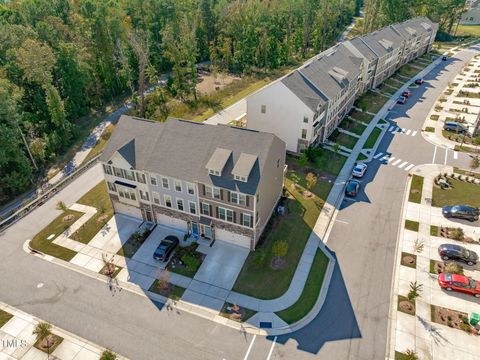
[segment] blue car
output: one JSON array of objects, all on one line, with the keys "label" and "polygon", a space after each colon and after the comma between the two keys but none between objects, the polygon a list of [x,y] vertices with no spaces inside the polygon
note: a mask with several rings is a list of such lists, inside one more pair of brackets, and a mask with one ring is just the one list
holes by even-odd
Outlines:
[{"label": "blue car", "polygon": [[478,220],[480,215],[480,209],[465,205],[456,205],[454,206],[444,206],[442,209],[442,213],[445,218],[453,218],[464,219],[472,222]]},{"label": "blue car", "polygon": [[164,261],[168,260],[170,256],[174,249],[178,246],[179,242],[179,240],[176,236],[169,235],[162,240],[156,249],[152,257],[156,260],[164,262]]}]

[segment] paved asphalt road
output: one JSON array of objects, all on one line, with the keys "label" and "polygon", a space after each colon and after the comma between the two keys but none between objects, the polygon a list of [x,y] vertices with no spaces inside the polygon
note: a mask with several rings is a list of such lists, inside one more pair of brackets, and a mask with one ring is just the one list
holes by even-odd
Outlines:
[{"label": "paved asphalt road", "polygon": [[[171,311],[142,297],[124,290],[113,297],[104,283],[26,254],[22,250],[22,244],[59,214],[54,205],[61,199],[69,206],[94,184],[101,180],[100,166],[95,166],[44,205],[0,235],[2,246],[0,254],[0,300],[120,353],[133,359],[310,359],[383,359],[386,351],[387,324],[394,255],[401,205],[408,173],[396,166],[383,164],[374,159],[366,176],[363,180],[362,192],[356,201],[344,200],[327,244],[335,254],[338,261],[325,304],[316,319],[300,331],[274,339],[251,335],[227,328],[187,313]],[[394,107],[391,118],[401,127],[419,131],[426,116],[438,95],[462,66],[462,61],[471,57],[473,53],[465,51],[456,56],[462,59],[442,63],[428,78],[425,85],[415,90],[407,105]],[[445,151],[426,142],[419,134],[415,137],[399,134],[393,136],[387,133],[378,150],[417,165],[423,163],[444,163]],[[446,163],[466,166],[469,157],[461,153],[456,161],[450,151]]]}]

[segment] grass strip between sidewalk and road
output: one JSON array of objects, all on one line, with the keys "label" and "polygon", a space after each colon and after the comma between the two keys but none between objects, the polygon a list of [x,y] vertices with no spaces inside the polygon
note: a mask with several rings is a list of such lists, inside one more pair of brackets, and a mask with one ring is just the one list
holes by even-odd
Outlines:
[{"label": "grass strip between sidewalk and road", "polygon": [[0,309],[0,328],[8,322],[13,316],[13,315],[5,311]]},{"label": "grass strip between sidewalk and road", "polygon": [[374,127],[372,131],[366,141],[363,147],[363,149],[371,149],[375,146],[376,142],[382,131],[382,130],[377,127]]},{"label": "grass strip between sidewalk and road", "polygon": [[[74,251],[58,245],[52,242],[55,238],[66,230],[83,215],[83,213],[71,210],[67,210],[61,214],[56,218],[36,235],[33,238],[30,242],[30,247],[33,249],[52,256],[69,262],[77,253]],[[68,221],[64,221],[65,216],[69,215],[73,216]],[[52,234],[56,235],[52,239],[48,240],[47,238]]]},{"label": "grass strip between sidewalk and road", "polygon": [[319,295],[322,287],[325,275],[329,262],[329,258],[321,249],[317,249],[310,271],[301,295],[299,299],[294,304],[288,308],[276,313],[283,321],[289,324],[295,323],[305,317],[312,309],[317,301]]},{"label": "grass strip between sidewalk and road", "polygon": [[405,227],[408,231],[409,230],[417,232],[419,231],[419,222],[410,220],[405,220]]},{"label": "grass strip between sidewalk and road", "polygon": [[413,175],[410,190],[409,197],[408,201],[411,202],[420,204],[421,202],[422,195],[422,191],[424,179],[423,177],[417,175]]}]

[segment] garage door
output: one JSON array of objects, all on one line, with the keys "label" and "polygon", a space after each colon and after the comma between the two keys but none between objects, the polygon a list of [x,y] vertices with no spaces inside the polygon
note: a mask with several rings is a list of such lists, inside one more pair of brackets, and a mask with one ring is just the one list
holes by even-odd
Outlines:
[{"label": "garage door", "polygon": [[223,241],[239,246],[245,247],[249,249],[250,249],[250,237],[249,237],[231,232],[222,229],[216,228],[215,231],[215,240],[218,241]]},{"label": "garage door", "polygon": [[115,213],[118,213],[128,215],[137,218],[142,219],[142,215],[140,209],[133,206],[130,206],[122,203],[114,202],[114,207]]},{"label": "garage door", "polygon": [[159,224],[175,228],[186,232],[188,231],[188,227],[187,222],[183,220],[170,217],[166,215],[161,214],[157,214],[157,220],[158,224]]}]

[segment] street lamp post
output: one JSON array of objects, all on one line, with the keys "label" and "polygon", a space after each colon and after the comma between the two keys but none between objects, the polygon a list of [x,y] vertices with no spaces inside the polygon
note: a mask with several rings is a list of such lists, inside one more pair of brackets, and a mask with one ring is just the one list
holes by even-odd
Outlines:
[{"label": "street lamp post", "polygon": [[465,137],[468,132],[469,128],[469,125],[467,125],[466,129],[463,134],[462,141],[460,147],[461,148],[462,148],[464,143]]}]

